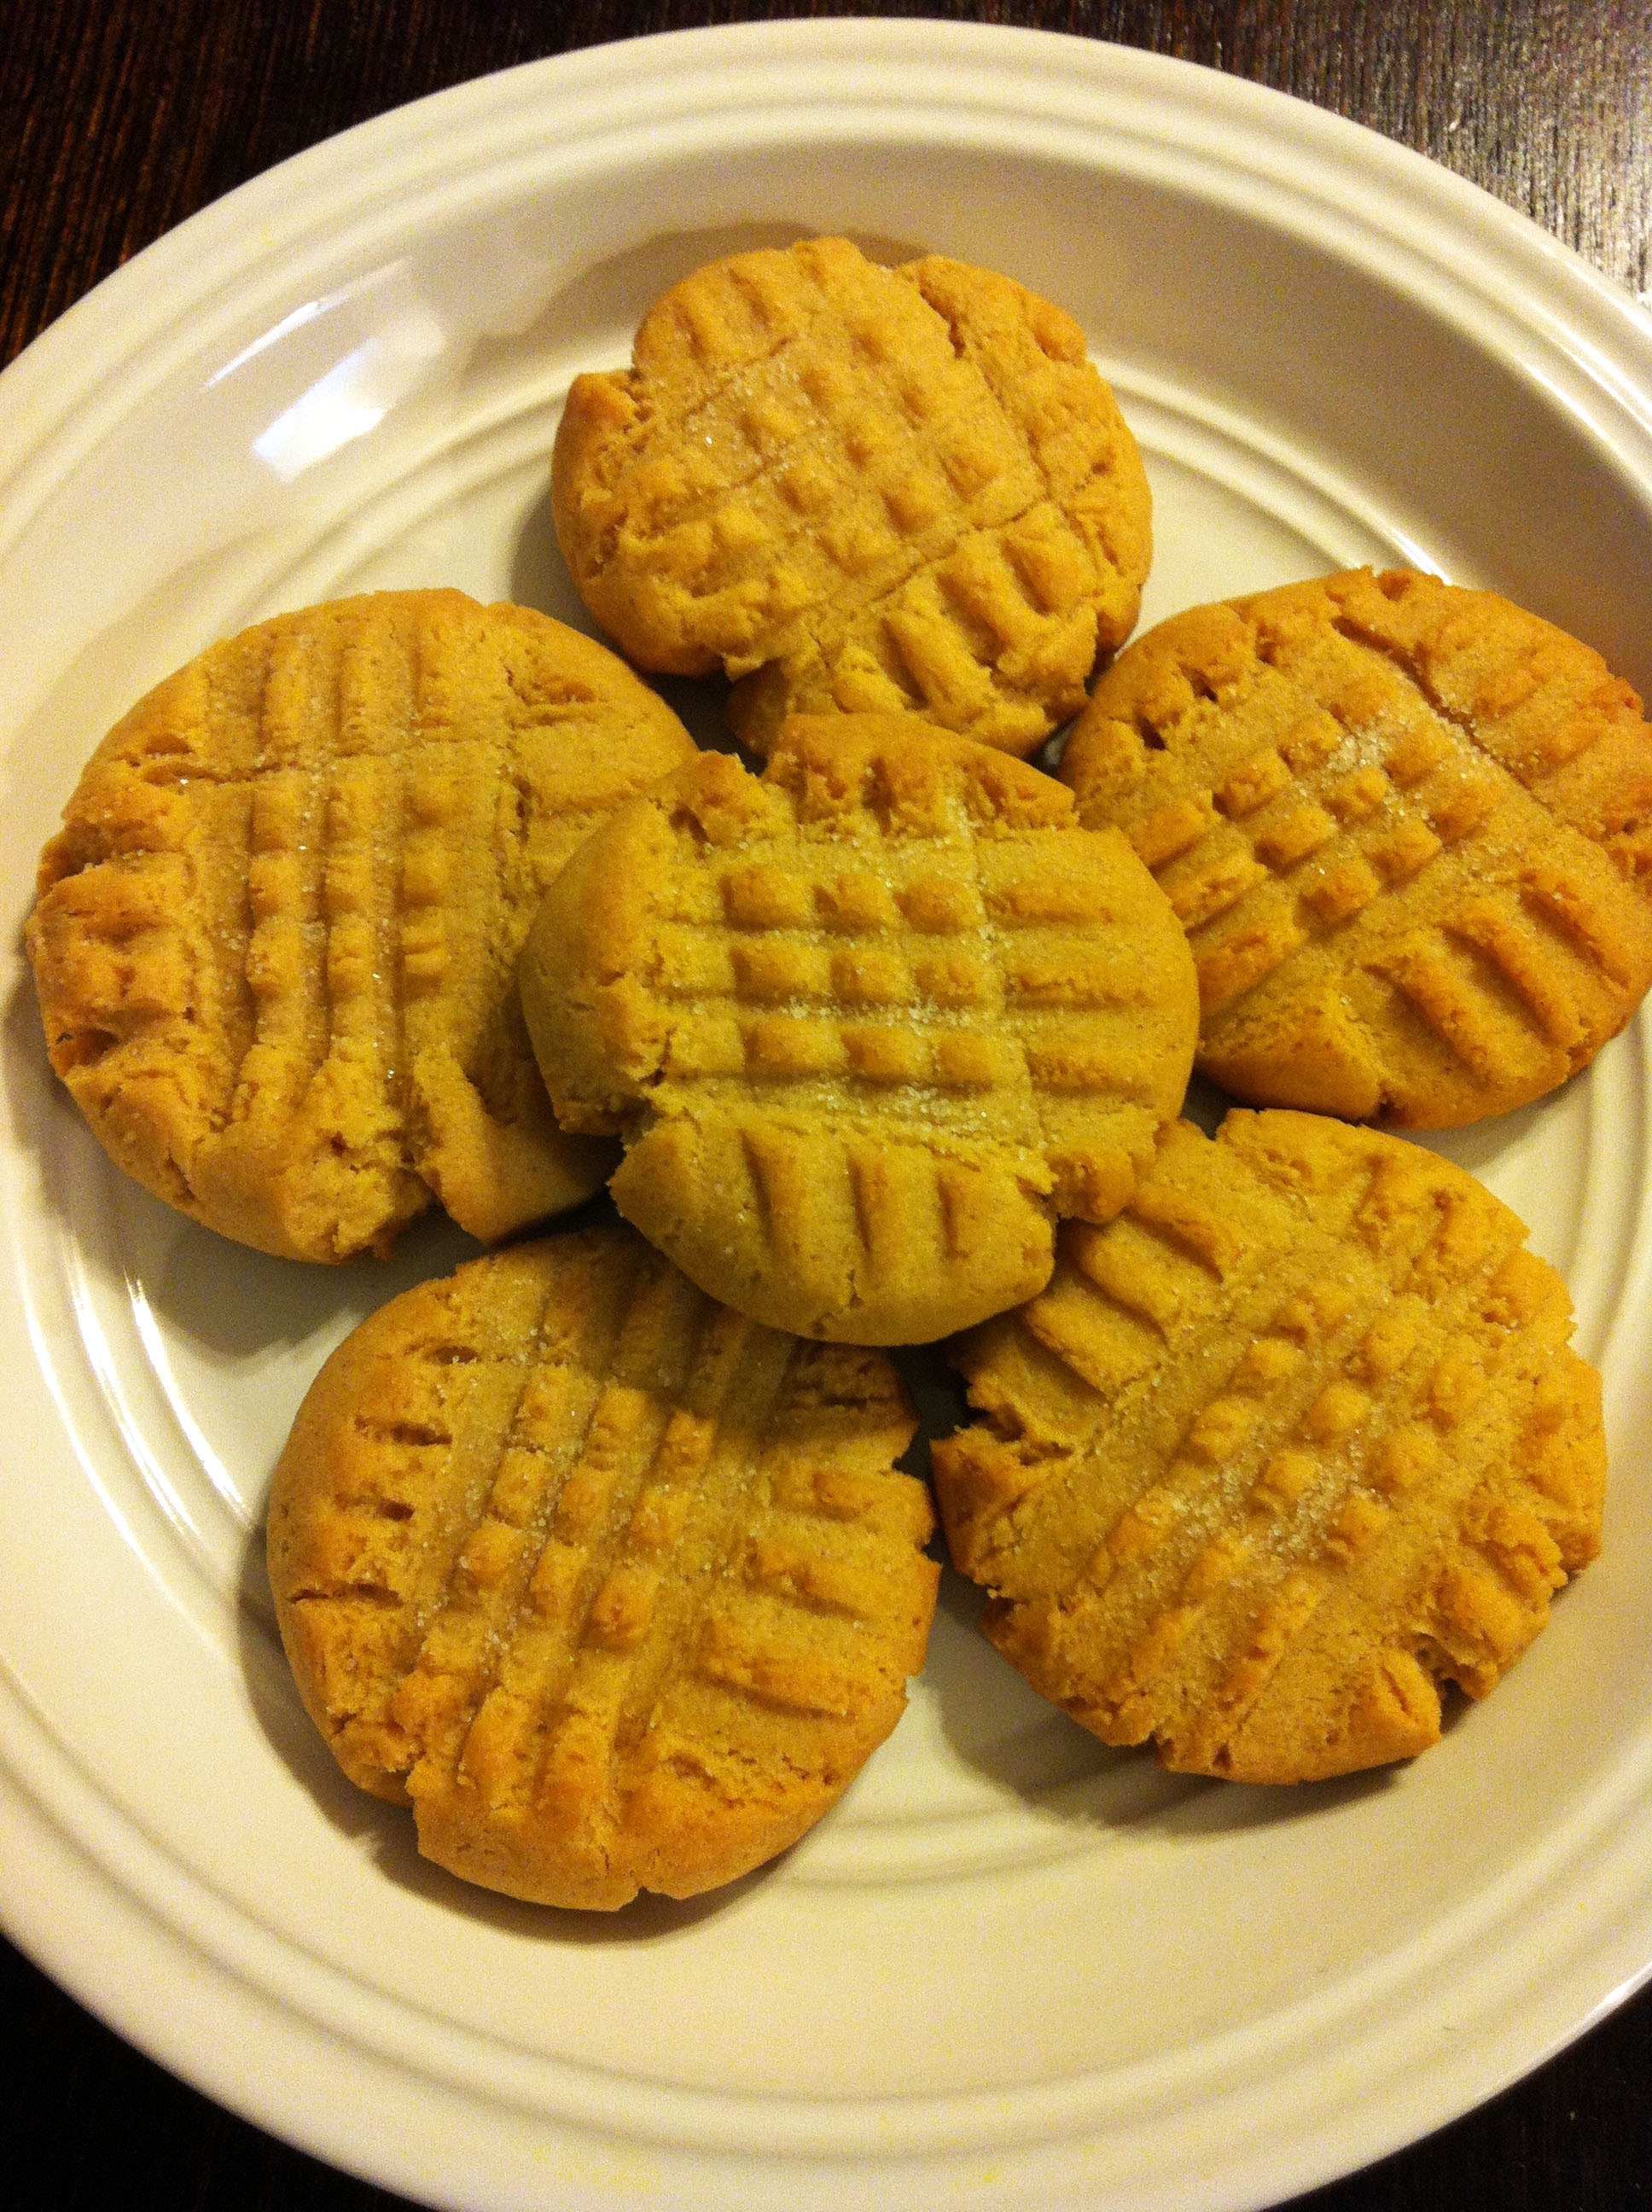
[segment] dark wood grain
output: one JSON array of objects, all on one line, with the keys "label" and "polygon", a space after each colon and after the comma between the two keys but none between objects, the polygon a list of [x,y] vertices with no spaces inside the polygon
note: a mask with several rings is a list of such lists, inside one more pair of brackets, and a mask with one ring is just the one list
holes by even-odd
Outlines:
[{"label": "dark wood grain", "polygon": [[[98,280],[201,206],[311,143],[405,101],[501,67],[593,43],[701,24],[829,13],[1023,24],[1142,46],[1250,77],[1368,125],[1449,166],[1540,222],[1647,303],[1652,287],[1652,0],[1504,0],[1497,8],[1439,0],[1044,0],[1042,4],[882,6],[694,5],[672,0],[9,0],[0,21],[0,360],[9,360]],[[8,1946],[0,1945],[1,2198],[42,2212],[97,2212],[153,2201],[187,2212],[378,2212],[401,2201],[319,2165],[207,2102],[121,2043]],[[1652,2201],[1652,1992],[1646,1992],[1531,2079],[1439,2136],[1301,2202],[1315,2212],[1629,2212]]]}]

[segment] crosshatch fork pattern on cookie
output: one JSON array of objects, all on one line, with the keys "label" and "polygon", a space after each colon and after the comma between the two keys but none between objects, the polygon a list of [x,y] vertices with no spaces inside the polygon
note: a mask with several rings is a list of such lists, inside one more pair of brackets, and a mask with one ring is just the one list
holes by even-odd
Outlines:
[{"label": "crosshatch fork pattern on cookie", "polygon": [[1652,744],[1634,694],[1587,648],[1503,602],[1418,576],[1357,573],[1176,617],[1132,648],[1102,682],[1062,765],[1087,820],[1117,823],[1155,873],[1191,936],[1202,993],[1200,1067],[1242,1097],[1427,1127],[1479,1118],[1542,1094],[1584,1065],[1626,1019],[1651,978]]},{"label": "crosshatch fork pattern on cookie", "polygon": [[122,1164],[171,1202],[246,1241],[296,1256],[332,1258],[388,1239],[435,1194],[474,1234],[492,1237],[589,1194],[607,1164],[555,1129],[516,1003],[513,964],[544,884],[617,801],[693,755],[692,742],[666,708],[605,650],[531,611],[481,607],[456,591],[379,594],[277,618],[210,650],[137,704],[91,763],[42,865],[42,896],[29,932],[53,1062]]},{"label": "crosshatch fork pattern on cookie", "polygon": [[556,450],[557,528],[574,575],[593,612],[641,665],[701,674],[721,664],[739,683],[729,711],[743,740],[766,752],[787,711],[923,712],[953,730],[1024,755],[1078,709],[1096,653],[1128,635],[1148,562],[1150,500],[1137,449],[1071,318],[1003,277],[934,258],[892,271],[869,263],[846,240],[823,239],[711,264],[677,284],[644,320],[630,371],[575,380]]},{"label": "crosshatch fork pattern on cookie", "polygon": [[716,1295],[800,1330],[878,1342],[926,1341],[1027,1297],[1048,1277],[1054,1215],[1108,1218],[1150,1161],[1156,1131],[1181,1105],[1197,1017],[1191,959],[1173,914],[1121,837],[1079,829],[1068,793],[1035,769],[909,717],[793,717],[761,780],[712,755],[615,817],[559,878],[535,926],[524,962],[524,1001],[554,1103],[566,1127],[621,1133],[629,1149],[611,1187],[622,1210]]},{"label": "crosshatch fork pattern on cookie", "polygon": [[896,1377],[879,1355],[801,1343],[718,1307],[628,1231],[610,1229],[513,1249],[395,1302],[350,1343],[295,1430],[271,1504],[272,1579],[309,1704],[351,1778],[386,1796],[412,1799],[426,1853],[471,1878],[561,1903],[617,1903],[641,1881],[684,1893],[767,1837],[777,1850],[823,1811],[900,1715],[906,1677],[921,1664],[937,1573],[921,1550],[933,1524],[923,1485],[893,1469],[915,1425]]},{"label": "crosshatch fork pattern on cookie", "polygon": [[[808,1097],[880,1121],[971,1132],[981,1127],[980,1094],[989,1093],[999,1131],[1038,1146],[1066,1116],[1065,1100],[1104,1094],[1145,1106],[1157,1092],[1152,1026],[1143,1018],[1155,1000],[1157,946],[1139,940],[1128,908],[1139,888],[1054,800],[1036,823],[997,823],[971,796],[966,779],[934,777],[918,805],[890,806],[872,766],[852,789],[825,798],[806,783],[771,785],[793,802],[755,826],[737,853],[707,867],[686,832],[659,892],[660,923],[649,987],[671,1010],[667,1085],[711,1088],[732,1077],[746,1098],[754,1079],[777,1105]],[[875,846],[856,834],[862,823],[876,829]]]},{"label": "crosshatch fork pattern on cookie", "polygon": [[1231,1115],[1215,1144],[1185,1123],[1169,1133],[1158,1168],[1107,1229],[1068,1228],[1051,1287],[1026,1308],[975,1333],[958,1355],[983,1423],[935,1446],[937,1486],[956,1564],[993,1591],[987,1632],[1036,1686],[1111,1743],[1157,1739],[1168,1765],[1258,1781],[1309,1778],[1409,1754],[1438,1734],[1438,1677],[1483,1696],[1546,1621],[1550,1595],[1597,1547],[1604,1464],[1598,1377],[1568,1349],[1571,1314],[1561,1278],[1524,1249],[1521,1224],[1461,1170],[1400,1140],[1278,1111]]}]

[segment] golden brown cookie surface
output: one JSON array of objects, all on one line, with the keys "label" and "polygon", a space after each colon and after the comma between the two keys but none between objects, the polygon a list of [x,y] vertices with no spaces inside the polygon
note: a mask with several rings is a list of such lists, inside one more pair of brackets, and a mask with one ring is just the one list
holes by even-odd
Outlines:
[{"label": "golden brown cookie surface", "polygon": [[1202,988],[1200,1069],[1240,1098],[1417,1128],[1459,1125],[1523,1104],[1566,1080],[1623,1027],[1652,981],[1652,736],[1634,693],[1588,648],[1503,599],[1410,573],[1356,571],[1178,616],[1133,644],[1100,682],[1061,764],[1087,821],[1120,825],[1154,871],[1190,933]]},{"label": "golden brown cookie surface", "polygon": [[1079,708],[1097,653],[1115,647],[1133,628],[1151,549],[1150,497],[1138,450],[1072,319],[1003,276],[935,257],[890,270],[867,262],[848,241],[825,238],[709,264],[673,288],[644,319],[629,371],[576,379],[556,446],[553,500],[559,542],[586,604],[638,665],[690,675],[724,668],[738,684],[729,718],[744,741],[764,753],[787,711],[919,711],[951,729],[1025,756]]},{"label": "golden brown cookie surface", "polygon": [[939,1572],[921,1550],[933,1527],[926,1491],[892,1466],[916,1425],[897,1378],[880,1354],[800,1343],[719,1308],[628,1230],[616,1226],[507,1249],[395,1299],[346,1339],[312,1386],[276,1474],[269,1516],[270,1571],[283,1638],[307,1708],[353,1781],[414,1810],[423,1854],[467,1879],[534,1902],[612,1909],[644,1887],[683,1897],[734,1879],[795,1841],[834,1802],[902,1714],[907,1679],[921,1667]]},{"label": "golden brown cookie surface", "polygon": [[168,1202],[236,1239],[286,1256],[332,1260],[388,1243],[434,1194],[462,1226],[489,1240],[588,1196],[613,1164],[609,1151],[555,1127],[521,1022],[513,967],[540,893],[578,842],[616,803],[693,755],[693,744],[671,712],[606,650],[538,613],[434,590],[345,600],[276,618],[207,652],[136,706],[94,756],[43,861],[28,940],[52,1062],[116,1162]]},{"label": "golden brown cookie surface", "polygon": [[936,1489],[956,1564],[991,1591],[986,1632],[1037,1688],[1110,1744],[1155,1741],[1171,1768],[1262,1783],[1321,1778],[1414,1754],[1438,1736],[1441,1680],[1482,1697],[1546,1623],[1551,1594],[1598,1550],[1605,1465],[1599,1376],[1568,1348],[1571,1310],[1560,1277],[1526,1249],[1520,1222],[1463,1170],[1400,1139],[1296,1112],[1231,1113],[1213,1142],[1186,1122],[1167,1130],[1157,1168],[1108,1228],[1067,1230],[1055,1278],[1041,1298],[974,1334],[958,1356],[982,1423],[934,1446]]},{"label": "golden brown cookie surface", "polygon": [[523,955],[523,1002],[547,1082],[564,1126],[622,1133],[629,1152],[611,1186],[621,1211],[715,1297],[797,1333],[860,1342],[926,1342],[1029,1296],[1048,1276],[1057,1214],[1106,1219],[1124,1199],[1184,1091],[1197,1017],[1191,963],[1175,917],[1121,837],[1078,829],[1068,793],[1029,766],[907,718],[795,717],[758,780],[726,757],[710,755],[614,816],[552,886]]}]

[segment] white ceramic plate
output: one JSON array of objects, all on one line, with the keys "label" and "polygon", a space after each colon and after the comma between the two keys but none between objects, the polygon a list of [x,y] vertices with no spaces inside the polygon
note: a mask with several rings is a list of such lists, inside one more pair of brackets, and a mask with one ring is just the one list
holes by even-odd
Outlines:
[{"label": "white ceramic plate", "polygon": [[[0,1501],[0,1897],[16,1938],[125,2033],[213,2094],[333,2160],[406,2192],[464,2207],[1226,2207],[1271,2203],[1412,2139],[1533,2065],[1627,1990],[1652,1962],[1652,1414],[1646,1025],[1563,1095],[1449,1146],[1523,1213],[1575,1289],[1582,1348],[1604,1364],[1615,1468],[1606,1548],[1513,1677],[1412,1770],[1284,1796],[1162,1777],[1145,1757],[1109,1753],[1034,1698],[973,1632],[969,1597],[951,1584],[913,1710],[839,1810],[780,1864],[693,1907],[646,1902],[609,1922],[536,1911],[467,1891],[416,1858],[405,1820],[338,1780],[284,1676],[259,1567],[261,1504],[276,1449],[319,1358],[362,1312],[459,1251],[452,1233],[421,1229],[391,1267],[311,1272],[238,1250],[171,1216],[111,1171],[46,1073],[28,981],[14,957],[6,1008],[3,1308],[8,1438]],[[1373,556],[1498,586],[1588,637],[1643,690],[1652,678],[1652,334],[1638,310],[1538,231],[1447,174],[1354,128],[1231,79],[1097,45],[940,24],[829,22],[713,32],[588,52],[455,90],[319,148],[205,211],[98,289],[6,374],[0,393],[0,632],[5,900],[21,923],[35,856],[97,735],[137,693],[213,639],[276,610],[368,586],[453,583],[579,617],[546,527],[547,445],[571,373],[623,360],[637,317],[662,285],[713,253],[820,228],[1010,270],[1081,318],[1149,456],[1159,525],[1147,615]]]}]

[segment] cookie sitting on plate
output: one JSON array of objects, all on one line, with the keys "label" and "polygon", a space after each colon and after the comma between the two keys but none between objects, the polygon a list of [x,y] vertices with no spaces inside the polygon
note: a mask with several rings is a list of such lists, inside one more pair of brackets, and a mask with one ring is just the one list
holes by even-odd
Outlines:
[{"label": "cookie sitting on plate", "polygon": [[728,718],[742,741],[766,753],[788,711],[916,711],[962,734],[1026,756],[1078,709],[1097,654],[1114,648],[1133,627],[1151,552],[1151,499],[1139,451],[1070,316],[1002,276],[934,256],[892,270],[872,264],[846,240],[824,238],[709,264],[667,292],[642,321],[629,369],[575,379],[555,446],[553,502],[557,537],[580,594],[607,631],[639,666],[690,676],[722,670],[737,680]]},{"label": "cookie sitting on plate", "polygon": [[791,718],[759,780],[726,755],[709,754],[614,813],[556,878],[532,927],[520,967],[527,1023],[556,1112],[566,1127],[620,1134],[628,1150],[610,1188],[622,1212],[714,1297],[797,1334],[864,1343],[927,1342],[1027,1297],[1048,1278],[1057,1218],[1109,1218],[1151,1162],[1157,1129],[1181,1108],[1198,1013],[1191,959],[1169,903],[1118,833],[1078,827],[1070,793],[1033,767],[908,715]]},{"label": "cookie sitting on plate", "polygon": [[1461,1169],[1401,1139],[1308,1114],[1235,1110],[1212,1140],[1187,1121],[1166,1130],[1156,1169],[1106,1228],[1066,1227],[1055,1278],[1042,1296],[966,1338],[957,1354],[980,1421],[933,1447],[936,1488],[955,1565],[989,1590],[985,1632],[1036,1688],[1109,1744],[1154,1742],[1175,1770],[1270,1784],[1324,1778],[1417,1754],[1439,1736],[1442,1681],[1483,1698],[1547,1623],[1552,1595],[1599,1549],[1606,1463],[1600,1377],[1568,1345],[1573,1320],[1564,1283],[1525,1246],[1523,1224]]},{"label": "cookie sitting on plate", "polygon": [[211,648],[137,704],[98,747],[42,860],[27,940],[52,1062],[114,1161],[161,1198],[220,1232],[272,1254],[323,1261],[388,1248],[399,1227],[436,1198],[465,1229],[489,1241],[590,1196],[613,1164],[610,1147],[558,1130],[535,1069],[515,988],[515,961],[542,891],[596,820],[695,751],[677,718],[611,653],[536,611],[428,590],[346,599],[275,618]]},{"label": "cookie sitting on plate", "polygon": [[1552,1090],[1584,1066],[1628,1022],[1652,980],[1652,734],[1636,693],[1593,650],[1501,598],[1414,573],[1355,571],[1185,612],[1132,644],[1103,678],[1067,746],[1061,769],[1086,822],[1121,827],[1169,896],[1191,937],[1202,995],[1199,1068],[1238,1097],[1415,1129],[1455,1126],[1509,1110]]},{"label": "cookie sitting on plate", "polygon": [[881,1354],[799,1342],[719,1307],[629,1230],[616,1225],[507,1248],[392,1300],[344,1340],[312,1385],[276,1469],[268,1516],[269,1571],[282,1637],[304,1702],[347,1775],[373,1794],[413,1808],[422,1852],[464,1879],[536,1903],[613,1910],[644,1888],[682,1898],[732,1881],[797,1840],[834,1802],[902,1714],[908,1678],[921,1668],[940,1572],[922,1550],[934,1523],[925,1486],[894,1466],[917,1425],[900,1381]]}]

